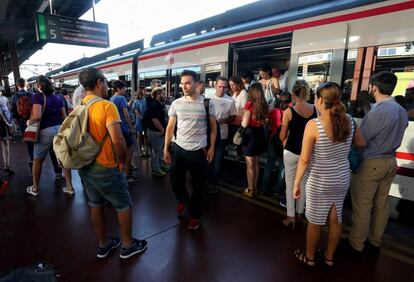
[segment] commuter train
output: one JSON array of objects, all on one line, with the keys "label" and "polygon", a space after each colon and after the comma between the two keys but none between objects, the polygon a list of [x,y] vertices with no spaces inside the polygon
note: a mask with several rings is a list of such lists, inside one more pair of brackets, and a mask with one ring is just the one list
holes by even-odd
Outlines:
[{"label": "commuter train", "polygon": [[[298,77],[307,80],[312,88],[327,80],[336,82],[343,85],[344,93],[354,100],[360,91],[368,90],[369,78],[372,72],[384,70],[393,71],[398,77],[398,83],[393,95],[404,95],[408,83],[414,79],[414,27],[411,23],[414,16],[414,1],[373,1],[340,0],[336,1],[314,1],[320,3],[303,8],[299,5],[293,10],[277,13],[266,17],[216,29],[194,31],[195,35],[166,40],[165,36],[158,36],[159,40],[166,41],[162,44],[153,40],[152,46],[133,53],[125,54],[86,64],[76,68],[55,71],[50,74],[56,82],[77,86],[79,71],[88,66],[99,67],[106,75],[108,80],[121,78],[129,82],[133,92],[138,84],[147,86],[153,78],[161,79],[168,95],[176,95],[179,90],[179,74],[184,69],[191,69],[198,73],[201,80],[206,82],[206,92],[212,91],[215,78],[219,75],[229,76],[238,75],[248,70],[257,72],[258,67],[266,64],[277,65],[288,72],[288,85],[291,86]],[[389,195],[402,199],[414,201],[414,122],[410,121],[403,142],[397,153],[399,169]],[[187,30],[191,31],[191,25],[187,25]]]}]

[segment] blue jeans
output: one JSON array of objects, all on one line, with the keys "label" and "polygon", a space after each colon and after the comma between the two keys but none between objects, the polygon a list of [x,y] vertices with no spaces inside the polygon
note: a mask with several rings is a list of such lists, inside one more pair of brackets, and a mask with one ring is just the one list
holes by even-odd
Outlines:
[{"label": "blue jeans", "polygon": [[220,139],[216,145],[215,148],[215,153],[213,161],[208,165],[208,183],[215,186],[218,185],[218,176],[220,171],[221,165],[223,161],[224,155],[226,151],[228,141],[225,139]]},{"label": "blue jeans", "polygon": [[128,190],[128,184],[124,173],[120,173],[117,168],[107,168],[95,163],[78,171],[88,198],[88,203],[90,207],[102,207],[108,202],[118,211],[128,210],[132,205],[131,199]]},{"label": "blue jeans", "polygon": [[[260,191],[265,193],[272,194],[277,193],[282,194],[284,190],[284,171],[285,171],[284,167],[283,158],[277,150],[281,149],[275,142],[269,142],[266,154],[267,160],[263,173]],[[276,165],[276,160],[279,165],[278,165],[276,177],[276,185],[271,187],[270,182],[271,176],[273,169]],[[273,137],[276,138],[278,137]]]},{"label": "blue jeans", "polygon": [[41,130],[40,129],[39,140],[37,143],[34,143],[34,158],[46,158],[46,157],[48,153],[53,147],[53,140],[54,136],[58,133],[60,126],[61,125],[55,125],[57,126],[53,126],[45,128]]},{"label": "blue jeans", "polygon": [[151,145],[153,153],[154,153],[151,162],[151,167],[152,171],[159,171],[161,170],[161,166],[163,162],[163,153],[164,141],[164,137],[160,132],[147,129],[147,134],[149,142]]}]

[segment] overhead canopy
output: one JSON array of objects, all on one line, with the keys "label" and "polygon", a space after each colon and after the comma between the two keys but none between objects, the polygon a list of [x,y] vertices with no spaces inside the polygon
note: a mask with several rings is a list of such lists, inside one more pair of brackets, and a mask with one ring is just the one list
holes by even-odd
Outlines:
[{"label": "overhead canopy", "polygon": [[[50,13],[49,0],[0,0],[0,75],[7,75],[13,70],[12,65],[12,46],[16,46],[17,54],[17,62],[19,66],[22,63],[45,45],[45,43],[36,42],[35,23],[35,12],[39,12]],[[52,0],[52,7],[56,14],[69,17],[78,18],[88,11],[92,6],[92,0]],[[95,0],[96,3],[101,0]]]}]

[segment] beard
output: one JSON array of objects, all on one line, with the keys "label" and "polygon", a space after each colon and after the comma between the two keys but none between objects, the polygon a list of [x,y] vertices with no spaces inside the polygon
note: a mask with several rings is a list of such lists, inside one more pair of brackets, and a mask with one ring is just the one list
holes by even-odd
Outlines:
[{"label": "beard", "polygon": [[375,97],[374,95],[374,91],[371,89],[369,92],[369,102],[373,104],[376,103]]}]

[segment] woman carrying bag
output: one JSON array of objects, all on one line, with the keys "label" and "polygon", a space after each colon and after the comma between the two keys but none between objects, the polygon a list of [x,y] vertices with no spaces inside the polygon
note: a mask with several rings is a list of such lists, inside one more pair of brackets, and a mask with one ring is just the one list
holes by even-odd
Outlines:
[{"label": "woman carrying bag", "polygon": [[[49,79],[41,74],[36,81],[36,86],[38,93],[35,94],[33,98],[33,106],[31,116],[27,123],[28,127],[39,122],[38,141],[34,143],[34,161],[32,170],[33,180],[33,184],[26,189],[27,193],[33,196],[37,196],[39,193],[39,183],[42,171],[42,165],[50,149],[52,149],[53,143],[53,138],[58,132],[59,128],[66,116],[64,104],[61,98],[54,94],[54,89]],[[64,172],[67,185],[64,189],[64,193],[73,194],[74,192],[71,182],[67,179],[71,171],[65,169]]]}]

